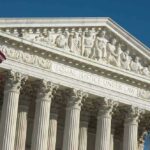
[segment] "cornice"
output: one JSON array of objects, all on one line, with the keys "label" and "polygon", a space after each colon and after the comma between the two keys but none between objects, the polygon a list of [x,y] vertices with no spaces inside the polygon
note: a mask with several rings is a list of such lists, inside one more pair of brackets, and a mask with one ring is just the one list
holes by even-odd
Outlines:
[{"label": "cornice", "polygon": [[1,18],[0,21],[0,27],[53,27],[76,26],[98,26],[107,22],[108,18],[109,17],[85,17],[73,18],[69,17],[63,18],[60,17],[56,18]]}]

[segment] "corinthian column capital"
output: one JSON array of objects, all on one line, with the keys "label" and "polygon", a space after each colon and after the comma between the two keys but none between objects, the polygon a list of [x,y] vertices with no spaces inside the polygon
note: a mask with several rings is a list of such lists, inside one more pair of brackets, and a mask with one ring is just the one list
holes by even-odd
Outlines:
[{"label": "corinthian column capital", "polygon": [[82,102],[85,101],[85,100],[88,96],[89,95],[85,92],[81,90],[75,89],[71,89],[67,91],[68,95],[68,107],[81,107],[82,106]]},{"label": "corinthian column capital", "polygon": [[98,116],[103,116],[110,117],[113,113],[113,112],[116,108],[118,106],[118,102],[114,101],[110,99],[104,98],[100,104]]},{"label": "corinthian column capital", "polygon": [[5,91],[10,90],[10,89],[15,91],[19,91],[20,90],[22,85],[24,85],[26,80],[27,80],[28,77],[27,76],[22,74],[23,73],[12,71],[14,70],[10,70],[9,72],[8,70],[6,77],[7,75],[5,87]]},{"label": "corinthian column capital", "polygon": [[37,92],[38,92],[37,96],[38,94],[38,98],[36,99],[40,100],[38,99],[43,100],[47,100],[48,101],[52,99],[50,98],[52,98],[54,93],[55,93],[58,88],[58,85],[55,84],[49,81],[41,80],[41,82],[40,80],[38,85],[39,87]]},{"label": "corinthian column capital", "polygon": [[140,117],[144,112],[144,110],[134,106],[129,106],[127,109],[125,121],[125,123],[131,122],[131,121],[135,123],[138,123]]}]

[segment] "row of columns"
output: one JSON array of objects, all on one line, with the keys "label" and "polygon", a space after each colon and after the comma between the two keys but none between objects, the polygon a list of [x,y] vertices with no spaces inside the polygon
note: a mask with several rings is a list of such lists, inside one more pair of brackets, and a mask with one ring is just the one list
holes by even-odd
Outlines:
[{"label": "row of columns", "polygon": [[[27,77],[21,74],[16,72],[10,71],[8,74],[5,86],[3,108],[2,106],[2,111],[0,127],[0,150],[25,150],[25,146],[27,125],[27,116],[28,108],[25,106],[21,106],[18,110],[18,106],[20,91],[21,87],[27,79]],[[58,88],[58,86],[48,81],[44,81],[40,81],[39,86],[37,93],[36,106],[32,139],[31,150],[55,150],[56,141],[57,125],[57,117],[56,113],[52,113],[50,117],[51,100],[52,101],[54,91]],[[84,91],[73,89],[69,91],[68,101],[66,110],[65,127],[64,132],[63,145],[62,150],[87,150],[87,141],[88,121],[86,120],[82,120],[80,128],[80,115],[82,103],[88,96]],[[110,143],[113,145],[111,141],[111,121],[113,110],[117,105],[117,103],[109,99],[104,98],[99,107],[99,110],[97,118],[97,128],[96,135],[95,150],[110,150]],[[138,122],[138,118],[140,113],[139,109],[134,107],[130,107],[130,109],[127,113],[125,121],[124,131],[123,150],[137,150],[137,140]],[[17,130],[15,129],[17,124]]]}]

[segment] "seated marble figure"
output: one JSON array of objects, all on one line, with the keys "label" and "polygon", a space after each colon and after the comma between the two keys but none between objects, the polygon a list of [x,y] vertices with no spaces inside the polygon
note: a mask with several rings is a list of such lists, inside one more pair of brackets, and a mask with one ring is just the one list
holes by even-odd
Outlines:
[{"label": "seated marble figure", "polygon": [[107,63],[112,65],[117,66],[119,67],[120,65],[120,57],[121,49],[119,44],[117,47],[116,43],[117,45],[117,41],[114,37],[111,41],[111,43],[110,41],[107,45]]}]

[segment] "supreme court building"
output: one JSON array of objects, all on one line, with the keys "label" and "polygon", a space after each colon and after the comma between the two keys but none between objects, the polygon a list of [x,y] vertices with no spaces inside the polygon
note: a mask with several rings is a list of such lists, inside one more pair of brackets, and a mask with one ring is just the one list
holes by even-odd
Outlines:
[{"label": "supreme court building", "polygon": [[0,126],[0,150],[144,150],[144,140],[150,127],[150,49],[144,45],[129,33],[109,18],[39,18],[35,19],[29,18],[27,19],[0,19],[0,51],[4,53],[7,59],[0,65],[0,111],[1,115]]}]

